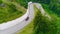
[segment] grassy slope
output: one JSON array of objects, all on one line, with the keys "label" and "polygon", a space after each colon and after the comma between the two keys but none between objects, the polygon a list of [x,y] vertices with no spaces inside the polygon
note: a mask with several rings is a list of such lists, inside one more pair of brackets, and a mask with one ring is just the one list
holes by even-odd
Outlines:
[{"label": "grassy slope", "polygon": [[49,15],[50,15],[55,18],[56,18],[57,23],[56,23],[58,27],[57,26],[58,30],[58,33],[56,34],[60,34],[60,17],[58,17],[58,15],[54,13],[49,9],[48,10],[48,5],[44,4],[42,4],[42,5],[47,13],[49,13]]},{"label": "grassy slope", "polygon": [[25,15],[26,9],[25,8],[19,5],[19,3],[15,2],[16,1],[10,2],[11,1],[2,0],[4,5],[5,6],[0,6],[0,24],[4,22],[10,21],[15,19],[23,15],[24,13]]}]

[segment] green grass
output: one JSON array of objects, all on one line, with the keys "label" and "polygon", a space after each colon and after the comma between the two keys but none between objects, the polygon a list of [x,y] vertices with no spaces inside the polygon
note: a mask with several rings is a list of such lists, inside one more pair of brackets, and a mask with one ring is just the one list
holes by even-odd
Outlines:
[{"label": "green grass", "polygon": [[[21,6],[17,2],[4,2],[4,0],[2,1],[2,3],[0,4],[0,24],[8,21],[11,21],[22,16],[23,15],[26,13],[26,9],[24,7]],[[2,4],[3,4],[3,5]],[[2,6],[1,6],[2,5]]]}]

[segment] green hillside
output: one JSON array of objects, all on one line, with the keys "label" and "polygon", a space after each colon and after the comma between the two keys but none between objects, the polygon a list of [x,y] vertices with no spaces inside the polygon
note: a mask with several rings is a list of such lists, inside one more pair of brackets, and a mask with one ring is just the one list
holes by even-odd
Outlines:
[{"label": "green hillside", "polygon": [[20,6],[20,4],[13,0],[0,0],[0,24],[4,22],[10,21],[20,17],[26,13],[26,9],[22,6]]}]

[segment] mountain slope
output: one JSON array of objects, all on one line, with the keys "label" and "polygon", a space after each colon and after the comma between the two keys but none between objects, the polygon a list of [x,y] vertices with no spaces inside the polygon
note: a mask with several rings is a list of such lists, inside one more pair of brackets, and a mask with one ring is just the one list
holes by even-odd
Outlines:
[{"label": "mountain slope", "polygon": [[20,17],[25,14],[26,10],[23,6],[20,6],[20,4],[14,1],[1,0],[0,0],[1,4],[0,2],[0,24],[4,22],[10,21]]}]

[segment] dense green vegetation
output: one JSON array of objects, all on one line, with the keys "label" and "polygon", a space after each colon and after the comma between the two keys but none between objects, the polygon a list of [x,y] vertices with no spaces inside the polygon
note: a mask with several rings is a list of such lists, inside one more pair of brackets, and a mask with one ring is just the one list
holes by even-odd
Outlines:
[{"label": "dense green vegetation", "polygon": [[49,21],[48,17],[42,15],[40,10],[37,8],[33,8],[37,11],[34,11],[37,13],[35,18],[34,21],[34,32],[35,30],[34,34],[56,34],[57,32],[57,27],[55,19],[52,19],[55,17],[52,17],[51,21],[50,19]]},{"label": "dense green vegetation", "polygon": [[53,12],[52,10],[48,9],[48,5],[46,4],[42,4],[43,8],[44,6],[45,11],[49,13],[49,15],[50,15],[56,19],[57,29],[58,33],[56,34],[60,34],[60,17],[57,17],[59,16],[54,13]]},{"label": "dense green vegetation", "polygon": [[[18,18],[24,14],[25,14],[26,10],[25,8],[21,6],[15,2],[13,1],[15,4],[11,3],[13,2],[8,2],[4,0],[2,0],[4,1],[0,0],[0,24],[4,22],[10,21],[15,19]],[[17,6],[19,5],[19,7]],[[18,7],[18,8],[17,9],[17,7]],[[18,11],[18,9],[19,9],[19,10]]]}]

